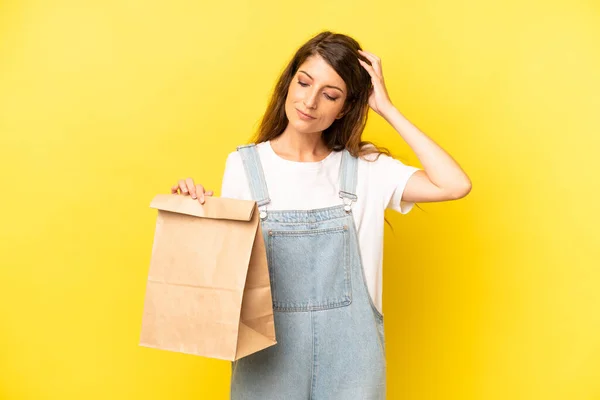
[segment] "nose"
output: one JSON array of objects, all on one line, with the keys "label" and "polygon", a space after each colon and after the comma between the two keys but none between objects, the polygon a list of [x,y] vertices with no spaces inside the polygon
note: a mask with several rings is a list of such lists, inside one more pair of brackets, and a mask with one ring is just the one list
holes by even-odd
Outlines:
[{"label": "nose", "polygon": [[309,91],[306,95],[303,101],[304,104],[306,108],[312,109],[316,108],[317,102],[317,96],[318,94],[316,90],[312,91]]}]

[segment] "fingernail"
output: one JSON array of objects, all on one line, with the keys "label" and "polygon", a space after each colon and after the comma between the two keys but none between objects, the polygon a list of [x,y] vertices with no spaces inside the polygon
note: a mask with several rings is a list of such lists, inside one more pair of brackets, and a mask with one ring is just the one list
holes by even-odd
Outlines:
[{"label": "fingernail", "polygon": [[193,198],[191,199],[197,199],[197,196],[195,195],[190,196]]},{"label": "fingernail", "polygon": [[182,192],[187,193],[188,193],[188,190],[187,189],[183,189]]}]

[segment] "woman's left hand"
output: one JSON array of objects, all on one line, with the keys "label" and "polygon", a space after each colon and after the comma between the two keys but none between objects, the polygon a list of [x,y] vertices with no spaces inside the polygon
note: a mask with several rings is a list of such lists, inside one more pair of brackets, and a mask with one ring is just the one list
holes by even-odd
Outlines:
[{"label": "woman's left hand", "polygon": [[371,108],[382,117],[386,110],[393,106],[386,89],[382,72],[381,59],[375,55],[369,52],[362,50],[358,50],[358,52],[370,61],[371,65],[368,64],[359,58],[359,63],[364,67],[371,77],[373,88],[369,96],[368,103]]}]

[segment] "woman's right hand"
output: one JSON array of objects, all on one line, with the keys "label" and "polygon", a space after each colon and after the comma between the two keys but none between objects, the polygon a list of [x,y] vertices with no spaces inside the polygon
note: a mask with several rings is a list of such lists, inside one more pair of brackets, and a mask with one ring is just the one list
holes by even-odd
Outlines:
[{"label": "woman's right hand", "polygon": [[177,184],[171,187],[171,194],[175,194],[179,193],[185,195],[191,195],[192,199],[198,199],[200,204],[204,204],[205,200],[205,196],[212,196],[214,191],[205,191],[205,188],[200,184],[195,185],[192,178],[188,178],[179,180]]}]

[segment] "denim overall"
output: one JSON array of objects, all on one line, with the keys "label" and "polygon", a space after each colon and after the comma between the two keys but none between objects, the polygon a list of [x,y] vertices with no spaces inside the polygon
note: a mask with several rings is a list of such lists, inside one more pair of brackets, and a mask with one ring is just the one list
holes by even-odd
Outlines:
[{"label": "denim overall", "polygon": [[270,276],[277,344],[232,362],[231,400],[385,400],[386,388],[386,368],[383,318],[373,303],[366,286],[351,205],[358,199],[355,193],[358,161],[344,150],[340,170],[340,206],[308,210],[266,210],[270,200],[263,171],[255,144],[238,146],[249,182],[252,195],[259,208]]}]

